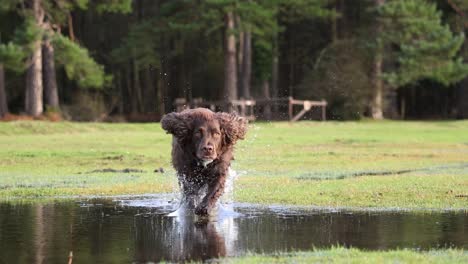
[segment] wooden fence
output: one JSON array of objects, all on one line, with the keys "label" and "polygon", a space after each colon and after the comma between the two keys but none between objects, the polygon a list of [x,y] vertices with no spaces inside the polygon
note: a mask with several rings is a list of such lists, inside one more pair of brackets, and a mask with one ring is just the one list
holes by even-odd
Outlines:
[{"label": "wooden fence", "polygon": [[[288,109],[288,117],[289,121],[293,122],[297,121],[314,107],[320,107],[321,111],[321,120],[326,121],[326,110],[327,102],[324,100],[319,101],[303,100],[294,99],[293,97],[288,97],[286,98],[273,98],[267,99],[247,100],[243,99],[237,100],[232,100],[231,102],[221,101],[206,101],[200,98],[194,98],[191,102],[187,102],[185,98],[177,98],[174,103],[175,108],[179,112],[189,108],[205,107],[215,111],[222,109],[226,106],[227,103],[240,115],[250,120],[256,120],[255,111],[255,107],[260,106],[266,106],[270,107],[273,105],[287,105]],[[295,112],[298,106],[300,110],[299,112]]]}]

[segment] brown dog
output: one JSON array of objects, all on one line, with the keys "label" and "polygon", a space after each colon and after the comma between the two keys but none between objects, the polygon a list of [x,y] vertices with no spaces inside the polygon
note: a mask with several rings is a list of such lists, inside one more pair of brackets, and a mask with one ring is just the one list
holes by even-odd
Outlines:
[{"label": "brown dog", "polygon": [[[164,130],[173,135],[172,156],[172,163],[177,172],[178,178],[184,195],[184,199],[195,208],[195,213],[199,215],[207,215],[216,203],[219,198],[223,193],[226,179],[231,160],[233,160],[233,147],[238,139],[244,139],[247,128],[247,120],[234,114],[222,113],[215,113],[208,109],[202,108],[186,110],[180,113],[173,112],[162,117],[161,123]],[[195,204],[194,200],[204,186],[207,186],[206,194],[199,204]]]}]

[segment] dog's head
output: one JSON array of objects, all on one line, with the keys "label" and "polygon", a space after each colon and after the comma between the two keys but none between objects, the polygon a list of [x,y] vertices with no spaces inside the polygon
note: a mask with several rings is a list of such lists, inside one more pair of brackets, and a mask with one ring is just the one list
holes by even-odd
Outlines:
[{"label": "dog's head", "polygon": [[190,150],[195,157],[205,164],[209,163],[216,159],[230,147],[236,143],[238,139],[244,139],[247,128],[247,120],[233,113],[215,113],[208,109],[202,108],[198,108],[184,111],[180,113],[173,112],[164,116],[161,121],[162,128],[175,137],[182,148],[186,150]]}]

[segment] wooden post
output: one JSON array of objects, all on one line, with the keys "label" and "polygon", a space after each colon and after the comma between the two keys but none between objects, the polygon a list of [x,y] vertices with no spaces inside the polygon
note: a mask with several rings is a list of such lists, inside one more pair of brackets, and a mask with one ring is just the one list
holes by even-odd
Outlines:
[{"label": "wooden post", "polygon": [[289,115],[289,117],[290,122],[293,118],[293,98],[291,97],[288,98]]},{"label": "wooden post", "polygon": [[242,101],[241,104],[241,116],[244,116],[245,118],[246,114],[246,106],[245,101]]},{"label": "wooden post", "polygon": [[322,111],[321,110],[322,114],[322,121],[325,121],[326,120],[325,105],[322,105],[321,109]]},{"label": "wooden post", "polygon": [[326,121],[326,110],[327,102],[324,100],[322,100],[322,121]]},{"label": "wooden post", "polygon": [[174,102],[175,107],[177,112],[181,112],[186,109],[190,108],[190,106],[187,102],[185,98],[176,98]]}]

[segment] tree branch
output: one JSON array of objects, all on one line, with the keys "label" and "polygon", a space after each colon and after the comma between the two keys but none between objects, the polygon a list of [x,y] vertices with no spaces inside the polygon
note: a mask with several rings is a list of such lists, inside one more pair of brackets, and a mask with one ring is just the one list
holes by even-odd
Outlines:
[{"label": "tree branch", "polygon": [[[467,18],[466,17],[463,11],[451,0],[447,0],[448,4],[453,8],[451,9],[454,9],[456,13],[463,18]],[[468,21],[464,21],[463,23],[464,23],[465,28],[468,28]]]},{"label": "tree branch", "polygon": [[68,13],[68,22],[69,36],[72,41],[75,41],[75,38],[73,26],[73,22],[71,13],[72,12]]}]

